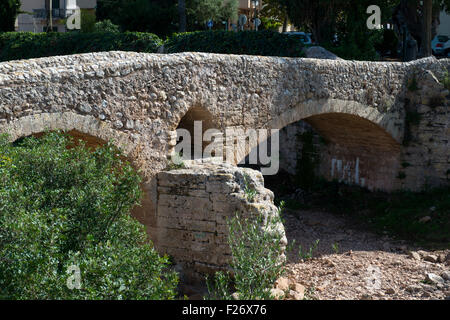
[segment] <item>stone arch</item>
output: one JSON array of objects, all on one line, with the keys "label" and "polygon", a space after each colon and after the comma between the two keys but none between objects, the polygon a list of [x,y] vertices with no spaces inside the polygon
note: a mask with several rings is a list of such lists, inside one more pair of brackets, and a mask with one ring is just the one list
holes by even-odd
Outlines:
[{"label": "stone arch", "polygon": [[376,108],[366,106],[360,103],[355,101],[335,99],[324,99],[320,100],[308,100],[297,105],[283,112],[267,123],[262,127],[276,129],[281,129],[292,123],[317,115],[329,113],[339,113],[357,116],[367,120],[377,125],[391,135],[393,139],[400,143],[402,142],[403,136],[403,129],[396,126],[393,116],[388,116],[387,114],[379,112]]},{"label": "stone arch", "polygon": [[129,155],[135,147],[135,142],[132,141],[127,134],[113,129],[111,125],[105,122],[102,122],[91,116],[80,115],[72,112],[64,112],[60,113],[43,113],[26,116],[12,121],[3,127],[0,127],[0,132],[7,133],[11,142],[20,138],[47,131],[58,130],[62,130],[67,132],[73,130],[95,137],[104,141],[113,141],[116,146],[122,149],[125,155]]},{"label": "stone arch", "polygon": [[[268,129],[282,129],[298,121],[303,120],[316,130],[326,141],[326,147],[321,151],[320,174],[330,180],[337,180],[359,185],[372,189],[392,190],[396,188],[398,171],[400,164],[400,149],[401,134],[394,125],[392,119],[388,119],[373,108],[364,107],[360,103],[335,100],[324,100],[319,103],[310,101],[288,110],[263,126]],[[239,162],[246,157],[253,148],[258,148],[263,141],[258,141],[257,145],[246,147],[237,148],[236,152],[243,151],[241,155],[235,155]],[[296,144],[296,137],[288,142],[280,140],[280,148],[283,148],[283,142],[290,147]]]},{"label": "stone arch", "polygon": [[[183,129],[187,130],[190,134],[191,138],[191,149],[193,154],[195,140],[194,142],[194,137],[196,133],[194,128],[194,124],[197,120],[201,122],[201,138],[208,129],[217,129],[217,122],[214,118],[212,113],[207,109],[201,106],[193,106],[181,117],[176,128],[172,134],[172,139],[176,139],[170,144],[174,146],[177,144],[179,138],[176,132],[177,129]],[[210,142],[204,141],[202,139],[202,147],[201,145],[202,152]]]},{"label": "stone arch", "polygon": [[[129,134],[116,130],[107,122],[101,121],[92,116],[86,115],[81,115],[71,112],[63,112],[61,113],[43,113],[26,116],[12,121],[0,128],[0,133],[7,133],[10,141],[15,141],[23,137],[34,135],[38,135],[46,131],[62,130],[69,133],[72,137],[79,138],[87,142],[87,146],[106,143],[108,141],[112,141],[114,145],[121,149],[127,159],[138,170],[142,169],[142,165],[135,161],[136,151],[139,152],[140,139],[132,139]],[[147,176],[143,173],[143,181],[141,184],[141,189],[143,193],[141,200],[141,205],[134,208],[131,213],[136,218],[142,223],[148,227],[154,214],[154,199],[155,195]],[[154,235],[150,233],[153,230],[146,229],[150,237],[153,241]]]}]

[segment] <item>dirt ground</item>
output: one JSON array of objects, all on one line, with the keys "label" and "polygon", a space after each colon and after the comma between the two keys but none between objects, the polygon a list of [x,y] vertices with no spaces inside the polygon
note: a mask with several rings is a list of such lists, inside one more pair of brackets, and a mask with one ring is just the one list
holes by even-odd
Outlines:
[{"label": "dirt ground", "polygon": [[[305,289],[304,294],[291,296],[287,293],[287,298],[299,298],[324,300],[360,299],[450,299],[450,250],[429,251],[409,245],[405,242],[392,240],[388,237],[374,234],[357,225],[347,218],[324,212],[287,210],[284,216],[286,233],[289,242],[293,248],[288,253],[287,272],[283,279],[291,288],[299,285]],[[319,240],[317,247],[313,252],[313,258],[307,258],[305,255],[317,240]],[[298,249],[299,244],[302,248],[302,254]]]}]

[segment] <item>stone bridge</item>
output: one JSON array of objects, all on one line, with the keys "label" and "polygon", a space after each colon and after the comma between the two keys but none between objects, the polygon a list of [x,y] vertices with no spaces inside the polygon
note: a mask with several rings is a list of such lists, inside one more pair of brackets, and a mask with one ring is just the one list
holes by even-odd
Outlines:
[{"label": "stone bridge", "polygon": [[[12,140],[50,130],[63,129],[94,144],[113,139],[126,153],[145,178],[143,206],[136,215],[151,229],[156,226],[157,188],[156,175],[167,166],[167,157],[176,143],[175,130],[179,127],[191,129],[193,121],[202,120],[205,128],[216,128],[222,131],[226,128],[264,128],[281,129],[300,120],[306,120],[327,142],[327,148],[321,168],[323,175],[330,179],[336,178],[375,189],[391,190],[405,188],[416,190],[426,185],[439,185],[447,183],[450,171],[448,145],[450,135],[448,103],[449,93],[439,81],[450,65],[450,59],[437,60],[429,58],[408,63],[365,62],[188,53],[168,55],[121,52],[109,52],[5,62],[0,64],[0,131],[9,133]],[[237,162],[248,154],[248,148],[238,148],[232,161]]]}]

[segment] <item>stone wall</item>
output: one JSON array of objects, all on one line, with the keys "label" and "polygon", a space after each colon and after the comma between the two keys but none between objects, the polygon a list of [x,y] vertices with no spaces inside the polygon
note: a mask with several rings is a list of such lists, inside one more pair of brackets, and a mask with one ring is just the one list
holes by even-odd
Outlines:
[{"label": "stone wall", "polygon": [[[397,179],[399,188],[415,190],[442,185],[448,185],[450,181],[450,91],[444,88],[435,74],[431,72],[418,69],[411,76],[405,103],[406,115],[406,130],[400,157],[401,164]],[[450,66],[446,66],[449,73]]]},{"label": "stone wall", "polygon": [[[406,190],[419,191],[425,188],[448,185],[450,178],[450,92],[442,84],[442,73],[426,71],[418,69],[408,77],[405,102],[405,133],[401,143],[396,143],[379,128],[367,123],[362,119],[357,120],[344,115],[334,116],[314,116],[287,126],[280,131],[280,167],[291,174],[296,174],[297,161],[304,144],[298,137],[301,133],[308,132],[315,134],[315,148],[320,158],[319,170],[315,173],[328,179],[366,187],[372,190],[380,189],[385,191],[398,190]],[[343,116],[343,120],[332,119]],[[325,144],[316,142],[325,140]],[[358,141],[352,143],[353,139]]]},{"label": "stone wall", "polygon": [[[209,125],[223,131],[227,128],[280,129],[306,118],[314,128],[331,140],[335,137],[342,139],[334,141],[345,156],[329,157],[327,172],[331,172],[332,160],[355,163],[366,155],[376,164],[385,157],[384,148],[389,147],[389,154],[394,160],[394,141],[401,145],[408,124],[405,120],[409,107],[424,113],[417,136],[409,147],[398,152],[401,159],[389,162],[391,169],[383,171],[392,173],[381,178],[396,188],[422,188],[430,175],[432,182],[445,182],[445,174],[448,170],[448,122],[447,103],[433,108],[427,101],[407,104],[407,99],[413,101],[407,88],[409,79],[415,75],[427,82],[420,94],[426,95],[437,90],[442,94],[442,85],[432,79],[441,75],[450,65],[450,59],[437,60],[429,58],[406,63],[371,62],[189,53],[169,55],[126,52],[104,52],[5,62],[0,63],[0,132],[8,132],[15,139],[49,129],[73,130],[105,141],[113,139],[118,146],[125,148],[127,155],[143,175],[145,196],[142,206],[134,215],[151,230],[156,226],[157,173],[165,169],[167,157],[174,145],[174,129],[197,117],[205,117]],[[383,143],[374,154],[363,153],[369,148],[373,137],[380,138]],[[397,180],[397,168],[403,163],[412,163],[405,171],[406,178]],[[363,164],[363,169],[373,176],[379,175],[376,166]],[[356,131],[341,132],[351,119]],[[357,139],[362,133],[364,140]],[[409,125],[414,133],[414,124]]]},{"label": "stone wall", "polygon": [[[231,256],[228,240],[228,233],[227,220],[237,214],[241,217],[253,217],[257,214],[261,214],[273,216],[279,213],[273,202],[273,193],[269,190],[264,188],[264,181],[260,172],[246,168],[240,168],[227,164],[215,164],[206,160],[194,161],[185,161],[185,168],[181,169],[160,172],[157,176],[158,185],[157,218],[155,245],[159,252],[172,256],[185,282],[204,280],[205,275],[219,270],[227,269]],[[256,191],[254,198],[249,200],[245,192],[246,187]],[[282,233],[284,245],[287,244],[283,226],[280,222],[277,230]]]}]

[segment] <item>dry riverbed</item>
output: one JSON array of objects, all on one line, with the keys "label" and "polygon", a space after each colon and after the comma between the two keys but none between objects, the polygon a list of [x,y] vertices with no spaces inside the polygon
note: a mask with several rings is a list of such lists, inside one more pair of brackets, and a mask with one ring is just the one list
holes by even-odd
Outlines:
[{"label": "dry riverbed", "polygon": [[[295,243],[288,256],[287,274],[277,282],[277,292],[285,291],[285,299],[374,299],[450,299],[450,250],[425,250],[409,245],[405,242],[392,240],[387,236],[380,236],[365,230],[347,218],[324,212],[285,210],[285,228],[289,243]],[[314,247],[318,239],[319,241],[313,253],[313,258],[306,258],[310,247]],[[303,248],[299,254],[299,244]]]}]

